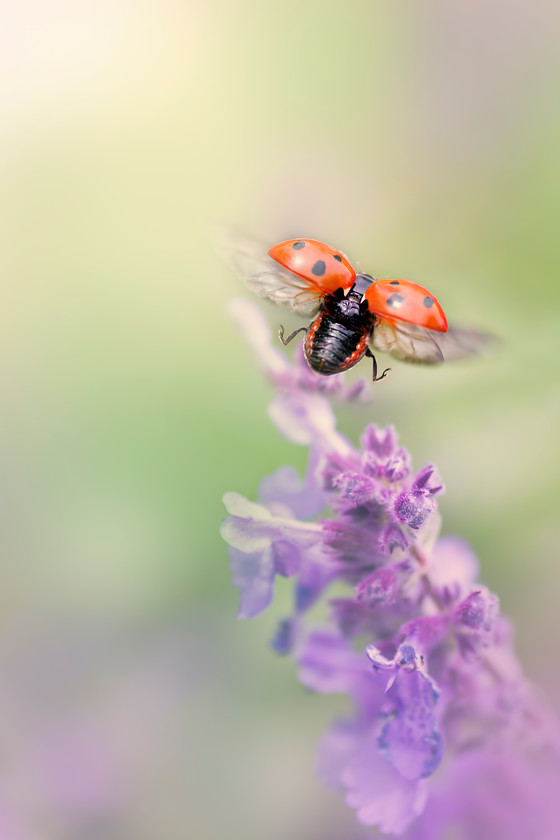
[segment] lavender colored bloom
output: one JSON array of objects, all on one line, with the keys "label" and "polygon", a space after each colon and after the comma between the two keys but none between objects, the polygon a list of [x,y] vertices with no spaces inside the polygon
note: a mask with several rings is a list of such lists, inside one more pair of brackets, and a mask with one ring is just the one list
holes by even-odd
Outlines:
[{"label": "lavender colored bloom", "polygon": [[[264,371],[277,390],[268,413],[280,432],[294,443],[311,447],[308,468],[304,479],[285,466],[261,483],[258,505],[232,492],[223,497],[229,514],[221,530],[230,547],[234,583],[240,590],[239,617],[253,617],[272,604],[276,575],[294,579],[293,612],[281,621],[271,646],[279,653],[294,655],[301,684],[318,693],[349,695],[354,706],[348,718],[336,721],[320,743],[319,773],[328,785],[344,793],[360,822],[412,840],[441,840],[454,830],[464,840],[522,839],[529,835],[550,840],[558,834],[560,807],[555,792],[560,781],[560,730],[556,719],[526,681],[514,653],[512,627],[499,612],[499,599],[478,581],[478,562],[470,546],[459,538],[441,535],[437,503],[444,486],[432,464],[414,472],[408,452],[399,444],[395,428],[366,427],[357,449],[337,428],[329,397],[351,400],[363,393],[363,386],[346,386],[343,375],[323,379],[309,370],[300,352],[293,366],[272,344],[266,323],[254,305],[236,301],[235,314],[247,329]],[[327,600],[328,623],[309,627],[309,609],[321,596]],[[337,597],[328,597],[328,589],[337,581]]]},{"label": "lavender colored bloom", "polygon": [[399,648],[393,661],[389,661],[371,644],[366,649],[366,653],[374,666],[391,674],[385,691],[389,704],[385,711],[387,718],[378,740],[378,750],[399,772],[404,779],[413,780],[430,776],[440,764],[443,753],[443,742],[435,710],[439,692],[430,677],[423,673],[423,659],[418,656],[413,646],[405,642]]},{"label": "lavender colored bloom", "polygon": [[309,549],[306,566],[313,562],[310,556],[321,534],[320,524],[301,522],[289,516],[275,516],[267,507],[255,504],[236,493],[227,493],[223,500],[230,515],[222,524],[222,535],[232,548],[231,561],[234,584],[242,591],[239,617],[255,617],[272,602],[274,576],[293,577],[302,567],[303,549]]},{"label": "lavender colored bloom", "polygon": [[336,724],[323,739],[319,748],[319,772],[325,783],[334,790],[345,792],[347,804],[355,809],[359,821],[366,826],[377,825],[384,833],[400,835],[424,810],[428,795],[428,786],[426,780],[407,780],[382,756],[378,748],[378,733],[374,727],[367,728],[356,723],[343,721]]}]

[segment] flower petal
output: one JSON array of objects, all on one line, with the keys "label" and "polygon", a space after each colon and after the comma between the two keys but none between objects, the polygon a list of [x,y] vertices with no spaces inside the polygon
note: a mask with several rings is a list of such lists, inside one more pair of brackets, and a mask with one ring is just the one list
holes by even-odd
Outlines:
[{"label": "flower petal", "polygon": [[309,462],[305,478],[303,483],[298,473],[294,468],[287,466],[282,467],[262,481],[259,490],[259,496],[264,503],[280,502],[290,509],[292,513],[302,519],[309,519],[319,514],[326,506],[328,502],[328,497],[319,479],[318,472],[322,460],[318,448],[311,447]]},{"label": "flower petal", "polygon": [[427,788],[424,780],[412,780],[406,779],[384,759],[377,749],[377,738],[372,734],[361,738],[342,775],[342,780],[348,791],[346,798],[347,804],[357,809],[357,819],[364,825],[378,825],[381,831],[386,833],[402,834],[422,811],[427,799]]},{"label": "flower petal", "polygon": [[273,598],[274,565],[272,559],[272,551],[269,547],[263,551],[250,553],[242,552],[236,549],[230,549],[232,577],[233,584],[240,590],[240,604],[238,612],[238,618],[253,618],[269,606]]},{"label": "flower petal", "polygon": [[363,656],[353,650],[346,639],[334,630],[316,630],[308,636],[298,656],[299,671],[298,676],[301,683],[312,690],[322,693],[349,693],[361,708],[375,709],[376,715],[383,696],[383,686],[365,662]]},{"label": "flower petal", "polygon": [[228,492],[223,497],[224,503],[231,515],[223,521],[221,528],[222,537],[232,546],[242,551],[251,552],[264,549],[274,540],[292,542],[301,547],[310,546],[321,542],[323,532],[320,523],[304,522],[294,518],[274,516],[263,506],[250,502],[238,493]]},{"label": "flower petal", "polygon": [[408,670],[402,667],[398,672],[394,681],[387,691],[387,695],[393,705],[388,721],[383,728],[379,741],[379,751],[398,771],[403,778],[413,780],[428,777],[438,768],[443,756],[443,740],[434,710],[439,695],[430,679],[420,670]]}]

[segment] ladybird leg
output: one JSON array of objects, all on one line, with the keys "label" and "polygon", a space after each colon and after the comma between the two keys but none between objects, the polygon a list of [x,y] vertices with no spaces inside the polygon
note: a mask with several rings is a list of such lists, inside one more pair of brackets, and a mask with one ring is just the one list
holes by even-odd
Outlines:
[{"label": "ladybird leg", "polygon": [[282,343],[286,346],[290,343],[297,334],[301,332],[307,332],[308,327],[302,327],[295,330],[284,340],[284,328],[281,324],[279,331],[279,337]]},{"label": "ladybird leg", "polygon": [[379,378],[377,375],[377,363],[376,359],[374,355],[368,347],[366,351],[366,356],[372,359],[373,363],[373,382],[382,380],[391,369],[391,368],[385,369]]}]

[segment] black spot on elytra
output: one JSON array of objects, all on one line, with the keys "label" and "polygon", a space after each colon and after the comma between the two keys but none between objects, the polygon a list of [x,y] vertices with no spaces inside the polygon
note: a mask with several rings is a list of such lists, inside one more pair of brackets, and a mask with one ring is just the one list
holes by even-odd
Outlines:
[{"label": "black spot on elytra", "polygon": [[428,296],[427,295],[423,300],[423,305],[427,308],[431,308],[434,304],[434,299]]},{"label": "black spot on elytra", "polygon": [[322,260],[317,260],[311,269],[313,274],[316,276],[324,276],[326,269],[326,263]]},{"label": "black spot on elytra", "polygon": [[389,282],[391,283],[389,284],[394,285],[399,285],[399,281],[398,280],[394,280]]},{"label": "black spot on elytra", "polygon": [[338,262],[342,262],[342,257],[340,255],[336,254],[334,254],[334,259],[338,261]]},{"label": "black spot on elytra", "polygon": [[396,307],[396,308],[400,307],[405,300],[405,296],[395,293],[388,298],[386,302],[388,307]]},{"label": "black spot on elytra", "polygon": [[296,250],[299,250],[304,248],[306,243],[302,241],[298,241],[294,243],[292,247]]}]

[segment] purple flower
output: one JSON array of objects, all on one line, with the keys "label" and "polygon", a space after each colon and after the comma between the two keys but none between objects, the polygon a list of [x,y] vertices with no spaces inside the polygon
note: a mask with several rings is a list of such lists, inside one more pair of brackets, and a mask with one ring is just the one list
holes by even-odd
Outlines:
[{"label": "purple flower", "polygon": [[378,734],[372,726],[368,729],[354,722],[339,722],[323,737],[319,750],[319,774],[327,785],[335,790],[345,792],[347,804],[356,810],[357,819],[366,826],[377,825],[384,833],[400,835],[424,810],[428,794],[427,780],[407,780],[382,756],[378,748]]},{"label": "purple flower", "polygon": [[367,427],[361,439],[361,444],[363,451],[362,459],[364,471],[368,472],[380,479],[385,479],[391,482],[401,480],[407,477],[410,471],[410,457],[404,448],[398,446],[398,440],[395,429],[391,426],[382,431],[372,425]]},{"label": "purple flower", "polygon": [[274,516],[267,507],[253,503],[236,493],[227,493],[224,497],[224,503],[230,515],[222,525],[222,535],[232,548],[231,561],[234,583],[241,591],[240,617],[254,617],[264,610],[272,601],[274,579],[277,574],[288,578],[294,576],[302,567],[303,549],[307,549],[306,565],[313,562],[314,549],[321,539],[321,525],[314,523],[305,523],[289,516]]},{"label": "purple flower", "polygon": [[[457,829],[463,840],[536,837],[553,840],[560,824],[560,808],[555,793],[560,777],[560,731],[556,720],[526,681],[514,653],[512,627],[499,613],[499,599],[478,581],[478,562],[471,548],[460,538],[439,535],[441,523],[436,504],[444,486],[432,464],[413,472],[409,453],[399,444],[395,428],[380,429],[371,423],[364,431],[358,449],[338,430],[328,396],[353,400],[363,389],[345,385],[343,375],[325,378],[311,372],[298,352],[294,366],[272,344],[266,324],[253,304],[235,302],[237,317],[243,320],[261,365],[277,391],[268,413],[280,432],[292,442],[311,447],[306,477],[285,466],[261,483],[258,505],[232,492],[223,497],[229,514],[221,530],[230,547],[234,583],[240,590],[239,617],[254,617],[272,603],[276,574],[294,580],[293,612],[281,621],[271,645],[277,652],[295,657],[300,682],[313,692],[348,694],[354,706],[348,718],[335,722],[321,742],[318,770],[328,785],[343,792],[361,823],[414,840],[443,840],[449,830]],[[309,620],[309,608],[323,596],[327,602],[328,623],[317,628]]]},{"label": "purple flower", "polygon": [[443,491],[443,486],[437,482],[437,478],[433,467],[428,466],[417,475],[410,488],[398,494],[394,502],[394,511],[397,519],[415,530],[419,529],[436,509],[435,495]]},{"label": "purple flower", "polygon": [[378,740],[378,750],[399,772],[403,778],[413,780],[430,776],[441,762],[443,751],[443,742],[435,711],[439,693],[432,680],[423,671],[424,659],[418,656],[413,646],[406,642],[401,644],[394,659],[389,661],[372,645],[368,645],[365,652],[375,668],[390,674],[385,692],[390,703],[384,708],[387,718]]}]

